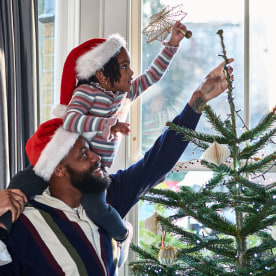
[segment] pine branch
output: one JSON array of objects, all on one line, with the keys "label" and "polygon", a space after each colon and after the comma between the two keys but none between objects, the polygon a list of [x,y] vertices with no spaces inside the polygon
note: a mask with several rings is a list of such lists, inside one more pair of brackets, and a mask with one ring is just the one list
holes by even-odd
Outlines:
[{"label": "pine branch", "polygon": [[272,137],[274,136],[276,132],[276,128],[267,133],[259,139],[258,138],[257,142],[253,143],[252,144],[245,147],[240,153],[239,158],[242,159],[247,159],[258,152],[262,149],[270,142]]},{"label": "pine branch", "polygon": [[236,175],[235,178],[236,181],[241,184],[245,186],[259,194],[260,196],[265,197],[266,193],[264,188],[258,184],[256,184],[253,182],[252,182],[240,175]]},{"label": "pine branch", "polygon": [[[231,132],[232,126],[231,128],[227,128],[225,127],[225,123],[221,120],[219,116],[214,113],[212,109],[209,105],[205,105],[203,111],[203,112],[215,129],[220,133],[228,140],[225,141],[229,142],[229,140],[235,140],[235,135],[232,130]],[[220,143],[222,143],[217,140],[216,141]],[[224,141],[223,144],[225,143]]]},{"label": "pine branch", "polygon": [[245,173],[250,173],[255,172],[253,173],[259,172],[263,172],[265,168],[268,168],[271,164],[275,163],[276,157],[276,151],[269,155],[268,155],[259,161],[252,163],[245,164],[244,166],[240,168],[240,172]]},{"label": "pine branch", "polygon": [[233,243],[233,240],[227,239],[224,240],[228,243],[228,245],[227,247],[221,246],[217,244],[212,244],[210,245],[204,244],[207,250],[208,250],[214,253],[228,258],[235,259],[236,253],[234,249],[234,248],[229,249],[229,244]]},{"label": "pine branch", "polygon": [[167,122],[166,125],[170,127],[173,130],[177,131],[178,134],[182,134],[184,140],[190,141],[199,147],[205,150],[205,148],[206,150],[209,146],[210,145],[203,142],[209,142],[210,144],[213,140],[213,136],[205,134],[199,133],[201,132],[196,132],[190,129],[184,128],[186,127],[181,127],[170,122]]},{"label": "pine branch", "polygon": [[259,230],[261,226],[257,225],[261,223],[261,222],[266,216],[269,207],[268,205],[270,204],[266,204],[261,208],[260,208],[258,213],[256,215],[252,216],[252,215],[247,217],[241,230],[240,235],[244,237]]},{"label": "pine branch", "polygon": [[151,260],[151,263],[154,264],[159,265],[159,261],[158,260],[154,255],[150,254],[146,251],[144,250],[140,247],[132,243],[131,244],[130,248],[135,252],[139,254],[139,256],[143,259]]},{"label": "pine branch", "polygon": [[220,36],[221,43],[222,49],[223,54],[221,55],[223,58],[225,62],[225,69],[227,83],[228,89],[228,102],[230,107],[231,119],[231,128],[234,134],[233,135],[234,140],[237,136],[236,131],[236,124],[235,111],[234,98],[232,94],[233,88],[231,79],[229,73],[227,69],[228,59],[226,55],[226,53],[223,36],[223,30],[218,30],[217,34]]},{"label": "pine branch", "polygon": [[233,170],[228,166],[224,164],[217,165],[213,163],[211,163],[203,159],[201,161],[202,165],[206,166],[208,168],[216,173],[228,175],[234,175],[235,173],[235,171]]},{"label": "pine branch", "polygon": [[[274,217],[266,219],[264,219],[261,221],[260,222],[257,226],[256,228],[255,226],[255,232],[258,231],[262,230],[266,230],[267,228],[268,227],[275,224],[276,220],[276,219],[275,215]],[[266,214],[269,215],[269,212]]]},{"label": "pine branch", "polygon": [[230,222],[226,220],[215,212],[209,208],[200,208],[197,213],[197,215],[196,219],[202,223],[205,226],[216,231],[232,236],[236,236],[236,230],[234,225]]},{"label": "pine branch", "polygon": [[245,141],[261,136],[261,134],[273,125],[273,124],[276,120],[276,114],[272,112],[269,112],[266,116],[265,115],[261,121],[260,121],[256,127],[250,130],[246,131],[240,136],[239,141]]},{"label": "pine branch", "polygon": [[194,256],[188,254],[182,253],[180,253],[179,256],[180,256],[182,261],[188,264],[189,266],[194,268],[198,271],[202,273],[207,276],[222,275],[224,275],[222,269],[219,269],[214,265],[211,266],[210,264],[207,265],[205,261],[205,258],[197,258]]},{"label": "pine branch", "polygon": [[275,276],[276,274],[275,260],[275,256],[271,255],[273,256],[268,257],[264,259],[263,257],[260,261],[261,262],[256,263],[256,258],[254,258],[255,262],[254,263],[254,271],[256,271],[256,276]]},{"label": "pine branch", "polygon": [[[276,187],[276,182],[273,183],[269,184],[268,183],[265,187],[266,191],[267,191]],[[274,192],[274,196],[276,194],[276,190],[274,191],[274,190],[270,192]]]},{"label": "pine branch", "polygon": [[[163,195],[163,198],[152,196],[154,197],[146,196],[142,197],[149,201],[154,202],[159,204],[163,204],[167,207],[180,208],[189,216],[193,217],[207,227],[221,232],[221,231],[228,235],[235,236],[236,234],[235,228],[232,223],[225,221],[223,217],[221,217],[214,211],[209,208],[200,205],[200,199],[203,203],[211,201],[209,198],[201,193],[178,193],[171,191],[167,190],[167,191],[155,189],[151,189],[149,193],[153,193],[156,195]],[[164,196],[168,196],[169,194],[169,198],[165,199],[164,200]],[[193,204],[195,204],[195,209],[193,209]]]},{"label": "pine branch", "polygon": [[211,189],[217,185],[222,181],[224,177],[223,174],[219,173],[220,174],[216,174],[206,183],[205,187]]},{"label": "pine branch", "polygon": [[260,252],[260,254],[268,250],[272,250],[271,249],[276,247],[276,241],[274,241],[274,240],[270,238],[269,242],[265,242],[261,243],[257,246],[251,248],[247,250],[246,254],[248,257],[252,257],[253,255],[253,258],[255,254],[259,254]]},{"label": "pine branch", "polygon": [[183,241],[190,241],[195,242],[199,239],[198,235],[195,234],[191,232],[185,230],[171,223],[171,221],[166,218],[162,216],[158,216],[158,221],[159,221],[166,232],[174,233],[180,235],[180,237],[182,240]]}]

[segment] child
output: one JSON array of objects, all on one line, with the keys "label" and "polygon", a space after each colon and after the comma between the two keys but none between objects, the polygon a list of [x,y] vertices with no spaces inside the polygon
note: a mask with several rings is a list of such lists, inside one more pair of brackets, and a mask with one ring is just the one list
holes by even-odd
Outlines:
[{"label": "child", "polygon": [[[130,103],[138,97],[149,87],[160,80],[168,67],[171,60],[178,48],[179,43],[184,36],[179,30],[187,31],[185,27],[178,22],[173,26],[170,41],[162,44],[165,46],[162,51],[155,59],[152,64],[145,73],[133,80],[132,81],[133,72],[130,66],[130,58],[124,39],[118,35],[112,35],[106,40],[93,39],[84,43],[71,51],[66,60],[61,85],[61,91],[60,104],[67,106],[64,118],[64,128],[70,131],[82,133],[85,132],[93,132],[94,136],[91,142],[94,151],[101,156],[101,161],[103,166],[110,167],[113,159],[116,148],[117,137],[116,133],[119,132],[124,135],[128,135],[129,131],[129,126],[125,121]],[[78,82],[76,88],[76,77]],[[71,76],[66,73],[70,72]]]},{"label": "child", "polygon": [[[172,29],[170,40],[163,43],[164,47],[161,52],[155,59],[147,71],[136,79],[132,80],[133,71],[130,67],[130,58],[126,46],[125,40],[120,35],[113,35],[106,39],[92,39],[73,49],[69,54],[64,65],[61,86],[60,106],[54,110],[54,115],[64,118],[64,128],[70,131],[86,134],[88,132],[90,137],[92,149],[101,157],[101,161],[104,166],[110,167],[115,152],[117,132],[127,136],[129,132],[129,126],[125,121],[128,110],[129,104],[139,96],[145,90],[154,83],[159,81],[165,72],[180,43],[184,36],[181,30],[186,31],[186,27],[177,21]],[[120,215],[111,206],[106,203],[106,198],[105,193],[97,194],[88,193],[83,195],[82,204],[91,220],[107,231],[113,238],[119,242],[124,242],[127,250],[132,236],[132,228],[130,224],[122,221]],[[31,187],[28,187],[28,195],[32,194]],[[76,79],[78,82],[76,87]]]}]

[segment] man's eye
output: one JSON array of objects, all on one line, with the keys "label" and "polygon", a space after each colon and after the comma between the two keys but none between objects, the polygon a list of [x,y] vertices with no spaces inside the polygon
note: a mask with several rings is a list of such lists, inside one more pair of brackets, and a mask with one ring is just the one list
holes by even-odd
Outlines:
[{"label": "man's eye", "polygon": [[127,69],[127,65],[123,65],[122,68],[122,69],[126,70]]},{"label": "man's eye", "polygon": [[87,152],[86,151],[82,153],[82,157],[87,158]]}]

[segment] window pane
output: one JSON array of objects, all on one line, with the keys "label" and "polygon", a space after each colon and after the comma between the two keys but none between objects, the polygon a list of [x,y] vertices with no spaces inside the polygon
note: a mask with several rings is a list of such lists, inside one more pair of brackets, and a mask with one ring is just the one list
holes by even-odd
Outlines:
[{"label": "window pane", "polygon": [[[183,10],[189,14],[181,21],[194,33],[191,39],[183,39],[181,46],[164,78],[160,82],[149,89],[142,98],[142,147],[141,152],[144,153],[152,144],[155,139],[162,131],[167,120],[171,120],[181,109],[197,86],[203,79],[206,74],[223,60],[223,58],[216,56],[222,52],[219,36],[215,33],[222,28],[224,32],[224,40],[227,52],[227,57],[235,57],[235,81],[236,105],[243,108],[243,12],[244,14],[243,1],[238,0],[232,1],[230,6],[228,1],[217,1],[189,0],[184,3]],[[150,16],[160,11],[167,5],[173,6],[181,2],[177,1],[156,1],[144,0],[143,11],[143,28],[148,24]],[[142,67],[144,71],[153,59],[158,53],[161,47],[160,42],[156,40],[146,45],[146,37],[143,35],[142,48]],[[225,110],[229,110],[225,95],[218,98],[211,103],[217,113],[226,117]],[[184,160],[189,160],[200,157],[201,153],[193,149],[191,145],[182,158]],[[205,120],[201,120],[198,130],[203,131],[210,131],[210,127]]]},{"label": "window pane", "polygon": [[[274,27],[276,23],[275,13],[273,8],[275,3],[273,0],[265,0],[267,1],[256,0],[250,7],[250,69],[250,123],[251,127],[254,127],[264,115],[264,112],[271,111],[272,107],[276,105],[275,80],[275,68],[274,68],[276,61],[276,39],[274,34]],[[264,152],[270,152],[275,149],[275,145],[272,145],[264,150]],[[276,143],[276,139],[274,138],[275,143]]]},{"label": "window pane", "polygon": [[[250,60],[249,65],[249,102],[245,102],[244,90],[245,85],[244,42],[245,33],[244,1],[237,0],[229,2],[220,0],[216,1],[193,0],[181,1],[163,0],[157,1],[143,0],[143,28],[147,26],[150,16],[159,12],[167,5],[174,6],[183,2],[183,10],[188,13],[182,22],[194,33],[190,40],[185,39],[181,42],[181,46],[168,71],[161,81],[142,96],[141,141],[141,152],[145,153],[165,127],[165,122],[172,119],[182,108],[198,85],[203,79],[206,74],[223,60],[218,56],[222,51],[219,37],[216,33],[219,29],[223,29],[224,43],[226,48],[227,56],[235,58],[233,65],[235,78],[234,83],[234,92],[236,110],[240,110],[239,115],[244,119],[244,110],[249,107],[250,113],[250,127],[255,126],[267,111],[276,105],[276,95],[273,82],[274,74],[273,66],[276,60],[276,40],[272,29],[275,25],[273,15],[273,0],[267,1],[249,1],[250,6],[249,13],[250,22],[249,29]],[[212,172],[206,171],[188,171],[177,173],[170,173],[165,181],[157,187],[178,190],[180,185],[187,185],[199,189],[212,176]],[[139,213],[141,246],[160,242],[160,236],[154,236],[144,230],[144,220],[152,215],[156,211],[161,214],[169,214],[167,210],[145,202],[140,202]],[[146,44],[146,37],[142,36],[142,71],[147,68],[160,49],[160,42],[156,41]],[[210,104],[216,113],[224,119],[230,112],[226,94],[214,99]],[[180,161],[188,161],[198,159],[203,153],[190,144]],[[198,131],[209,133],[213,131],[207,120],[202,119],[197,127]],[[255,179],[262,184],[273,182],[276,176],[274,169],[265,178],[261,176]],[[184,221],[183,226],[190,229],[201,226],[192,221]],[[242,132],[244,125],[244,121],[237,119],[237,125],[238,131]],[[271,152],[276,149],[274,143],[266,151]]]},{"label": "window pane", "polygon": [[55,1],[51,0],[38,0],[38,20],[39,42],[39,94],[40,102],[39,106],[40,114],[39,113],[40,122],[42,122],[49,119],[50,117],[54,97],[53,92],[54,94],[54,44],[55,16]]}]

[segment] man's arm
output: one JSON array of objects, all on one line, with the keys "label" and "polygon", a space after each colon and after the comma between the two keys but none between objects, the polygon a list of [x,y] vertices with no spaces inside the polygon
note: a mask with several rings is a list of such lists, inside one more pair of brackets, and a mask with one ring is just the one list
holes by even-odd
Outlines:
[{"label": "man's arm", "polygon": [[[112,175],[113,182],[108,190],[108,201],[118,210],[123,218],[132,206],[138,201],[140,196],[147,192],[149,188],[153,187],[161,182],[170,171],[178,160],[188,145],[188,141],[183,141],[183,137],[174,131],[167,129],[156,141],[152,148],[148,151],[142,159],[127,169],[118,171],[117,173]],[[189,102],[184,109],[173,121],[177,125],[192,129],[195,129],[201,113],[203,105],[210,100],[221,94],[227,87],[227,83],[224,72],[224,63],[222,63],[209,73],[201,84],[193,94]],[[229,67],[228,72],[232,75],[232,68]],[[229,63],[233,61],[233,59],[229,59]]]},{"label": "man's arm", "polygon": [[[164,180],[165,176],[173,167],[182,154],[188,144],[188,141],[184,141],[182,136],[177,134],[174,130],[167,129],[156,141],[151,149],[145,153],[145,155],[142,159],[125,170],[120,170],[115,174],[111,176],[113,180],[108,190],[108,194],[107,198],[109,203],[116,208],[122,217],[124,217],[132,206],[137,202],[142,194],[146,193],[148,189],[155,186]],[[181,126],[193,129],[194,130],[201,115],[197,113],[187,104],[182,113],[173,120],[174,123]]]}]

